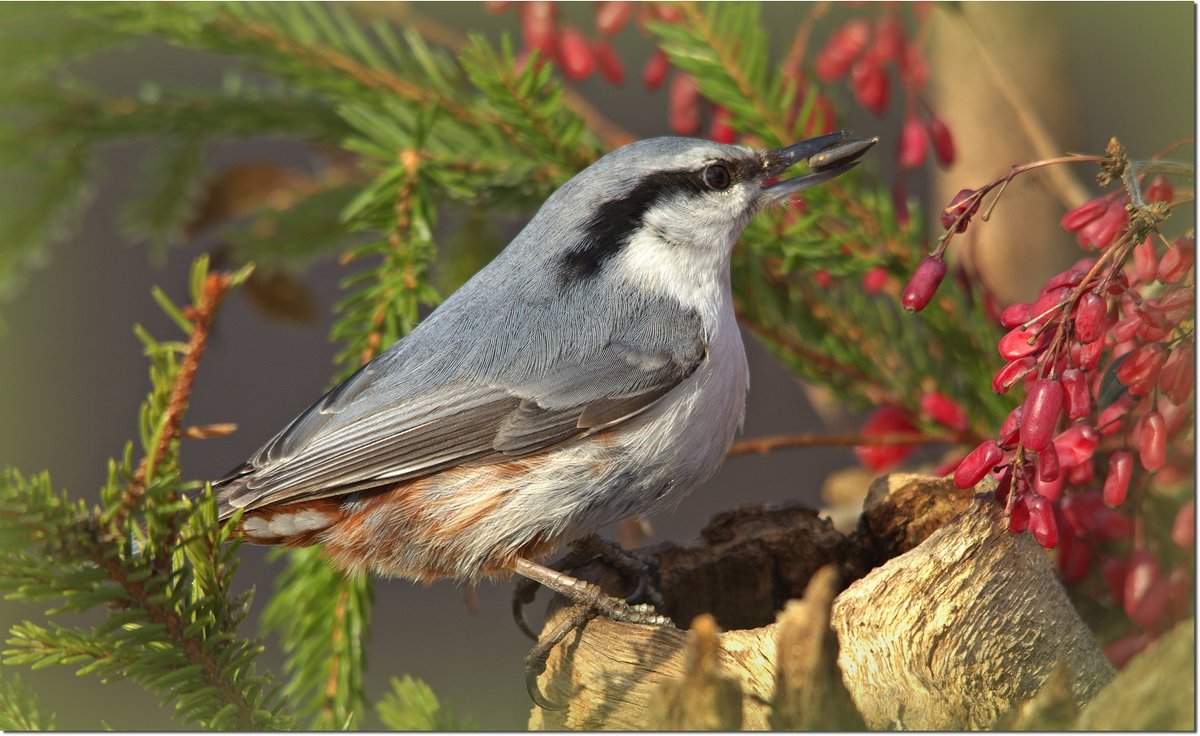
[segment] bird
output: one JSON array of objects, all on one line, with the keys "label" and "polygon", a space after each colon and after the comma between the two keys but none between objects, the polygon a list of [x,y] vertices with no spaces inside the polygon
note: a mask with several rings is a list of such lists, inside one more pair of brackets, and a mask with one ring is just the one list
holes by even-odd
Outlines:
[{"label": "bird", "polygon": [[[840,131],[779,148],[760,149],[673,136],[632,142],[601,157],[554,191],[510,244],[405,336],[316,401],[237,468],[212,484],[222,521],[241,511],[238,532],[247,542],[291,546],[319,544],[337,567],[426,582],[446,578],[470,583],[519,574],[618,620],[663,623],[664,617],[598,594],[593,587],[537,562],[552,551],[613,521],[669,507],[716,472],[742,423],[750,376],[733,305],[730,278],[731,249],[755,213],[849,170],[876,141]],[[779,176],[801,160],[809,162],[810,173],[785,180]]]}]

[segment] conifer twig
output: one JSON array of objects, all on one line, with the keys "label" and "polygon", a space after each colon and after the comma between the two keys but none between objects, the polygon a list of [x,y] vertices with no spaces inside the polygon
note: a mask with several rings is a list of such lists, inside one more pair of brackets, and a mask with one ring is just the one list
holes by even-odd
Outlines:
[{"label": "conifer twig", "polygon": [[[193,386],[200,359],[204,352],[217,307],[231,286],[232,280],[229,273],[210,273],[205,281],[198,302],[186,311],[192,322],[193,326],[181,364],[172,386],[163,429],[156,445],[140,464],[132,481],[122,494],[121,503],[113,518],[114,527],[121,527],[146,490],[148,481],[147,476],[159,461],[169,450],[170,444],[181,436],[183,418]],[[170,497],[177,495],[172,491]]]},{"label": "conifer twig", "polygon": [[753,84],[746,76],[745,71],[737,62],[736,56],[737,50],[723,47],[718,29],[709,24],[700,7],[694,2],[681,2],[678,6],[684,13],[689,24],[703,41],[708,44],[721,62],[745,99],[751,102],[762,122],[779,142],[784,144],[789,143],[790,133],[777,111],[765,103],[756,92]]}]

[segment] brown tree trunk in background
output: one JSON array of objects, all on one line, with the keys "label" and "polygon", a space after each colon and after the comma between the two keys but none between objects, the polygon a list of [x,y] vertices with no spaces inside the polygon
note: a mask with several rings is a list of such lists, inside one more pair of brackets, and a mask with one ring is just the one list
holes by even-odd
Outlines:
[{"label": "brown tree trunk in background", "polygon": [[[690,632],[593,619],[554,648],[538,686],[561,710],[533,709],[529,725],[535,729],[639,729],[896,728],[942,730],[999,726],[1039,728],[1072,726],[1096,707],[1087,705],[1115,674],[1095,639],[1073,609],[1048,556],[1029,535],[1005,532],[992,495],[958,491],[949,480],[897,474],[874,482],[857,531],[844,536],[811,512],[796,507],[743,509],[718,516],[697,541],[683,546],[664,544],[642,552],[657,562],[668,615],[685,627],[701,612]],[[620,578],[600,562],[572,572],[621,594]],[[1188,710],[1175,698],[1154,723],[1187,727]],[[1089,722],[1119,728],[1136,722],[1137,713],[1114,714],[1111,708]],[[1183,646],[1171,649],[1171,671],[1158,674],[1163,683],[1179,674]],[[567,613],[552,606],[547,632]],[[850,583],[839,593],[838,578]]]},{"label": "brown tree trunk in background", "polygon": [[[946,122],[955,138],[958,159],[947,171],[937,167],[932,179],[932,222],[960,189],[976,187],[1005,172],[1012,165],[1064,154],[1077,139],[1079,108],[1065,71],[1070,68],[1052,6],[1037,4],[956,3],[935,5],[926,51],[931,75],[925,91],[936,113]],[[984,275],[985,283],[1006,303],[1033,298],[1046,278],[1068,267],[1079,255],[1069,236],[1056,226],[1065,210],[1083,202],[1095,187],[1070,167],[1059,166],[1020,177],[1006,192],[990,222],[977,221],[955,242],[961,246],[957,256]]]}]

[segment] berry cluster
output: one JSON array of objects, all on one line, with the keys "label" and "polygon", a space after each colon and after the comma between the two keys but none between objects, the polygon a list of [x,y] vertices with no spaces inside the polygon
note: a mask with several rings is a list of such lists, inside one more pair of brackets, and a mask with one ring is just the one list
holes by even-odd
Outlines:
[{"label": "berry cluster", "polygon": [[[518,62],[522,66],[532,51],[537,51],[540,62],[556,64],[565,79],[570,82],[582,82],[598,71],[610,84],[618,86],[624,83],[626,73],[624,63],[612,46],[610,39],[629,25],[632,19],[642,28],[647,21],[677,23],[682,20],[681,10],[668,4],[607,1],[594,3],[595,38],[589,38],[580,28],[560,21],[558,3],[541,1],[518,3],[502,1],[484,3],[493,13],[505,12],[515,5],[520,19],[524,48]],[[704,104],[694,79],[689,75],[677,70],[673,74],[666,54],[657,48],[643,68],[642,83],[649,92],[660,88],[671,74],[669,92],[669,123],[672,131],[680,135],[694,135],[701,129]],[[721,142],[731,143],[734,138],[727,111],[717,107],[712,110],[710,137]]]},{"label": "berry cluster", "polygon": [[[893,83],[888,74],[888,67],[892,67],[904,93],[904,122],[898,137],[897,159],[900,172],[892,188],[895,212],[901,225],[906,225],[908,218],[903,172],[921,167],[931,152],[938,164],[946,168],[955,161],[955,147],[949,128],[934,112],[920,93],[928,78],[928,67],[918,45],[909,37],[898,7],[893,4],[880,4],[878,17],[873,22],[859,17],[845,22],[832,33],[818,53],[815,62],[816,77],[822,82],[831,83],[848,77],[855,101],[878,117],[887,109]],[[913,3],[912,8],[913,26],[920,28],[928,19],[929,3]]]},{"label": "berry cluster", "polygon": [[[1016,174],[1048,164],[1088,161],[1102,164],[1101,183],[1122,180],[1124,188],[1094,199],[1066,213],[1061,223],[1088,255],[1045,283],[1035,301],[1010,305],[996,316],[1007,332],[998,340],[998,352],[1005,362],[992,379],[992,389],[1001,395],[1023,386],[1026,398],[1010,412],[995,438],[976,446],[954,469],[955,484],[968,489],[990,474],[998,480],[997,497],[1004,506],[1011,531],[1029,531],[1045,548],[1055,548],[1064,581],[1081,582],[1097,568],[1109,599],[1120,606],[1137,631],[1112,645],[1111,657],[1121,664],[1173,622],[1187,615],[1193,573],[1182,564],[1164,575],[1160,568],[1167,555],[1155,553],[1140,512],[1150,484],[1161,488],[1187,479],[1192,472],[1195,363],[1195,244],[1193,231],[1168,241],[1158,229],[1176,200],[1170,180],[1156,171],[1187,173],[1172,162],[1130,162],[1114,140],[1105,157],[1071,157],[1022,166],[979,190],[962,190],[942,212],[943,235],[938,249],[919,264],[903,294],[903,304],[912,312],[928,305],[947,270],[942,254],[955,234],[965,231],[987,193],[1010,182]],[[1171,538],[1176,546],[1190,550],[1194,542],[1194,500],[1179,505]]]}]

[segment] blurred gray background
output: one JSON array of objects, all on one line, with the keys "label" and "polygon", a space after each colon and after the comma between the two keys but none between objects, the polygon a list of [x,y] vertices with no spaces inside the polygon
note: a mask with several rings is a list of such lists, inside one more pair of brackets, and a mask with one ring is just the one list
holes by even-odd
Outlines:
[{"label": "blurred gray background", "polygon": [[[51,262],[33,274],[17,299],[0,307],[7,330],[0,342],[0,463],[32,472],[48,468],[57,487],[94,499],[107,462],[137,433],[136,410],[148,387],[147,366],[130,326],[137,322],[164,339],[178,334],[149,297],[154,283],[182,302],[194,248],[175,248],[164,263],[153,265],[144,247],[125,241],[116,224],[117,206],[128,197],[151,142],[111,146],[96,171],[97,196],[76,236],[54,249]],[[1114,134],[1136,155],[1147,155],[1195,131],[1194,6],[1190,3],[977,4],[968,11],[993,15],[999,54],[1019,69],[1031,59],[1052,59],[1054,65],[1022,69],[1022,84],[1051,100],[1061,150],[1099,152]],[[327,258],[303,274],[319,298],[320,318],[308,325],[269,320],[236,291],[222,310],[196,385],[186,423],[237,422],[233,437],[183,444],[186,476],[212,479],[238,463],[326,389],[333,372],[330,313],[348,269]],[[377,701],[393,674],[412,673],[485,729],[523,729],[530,706],[522,680],[522,658],[530,645],[510,621],[508,583],[478,588],[478,611],[469,611],[462,589],[448,583],[426,587],[381,579],[377,584],[368,673],[369,698]],[[850,449],[828,448],[730,459],[714,479],[684,501],[676,512],[653,519],[654,541],[691,539],[714,513],[744,504],[799,500],[816,506],[824,477],[855,462]],[[179,728],[166,709],[129,682],[105,687],[61,668],[23,674],[41,693],[44,707],[58,713],[59,728]],[[231,60],[150,42],[103,55],[88,67],[91,78],[116,90],[133,91],[146,73],[163,82],[215,87]],[[618,35],[616,46],[628,65],[626,84],[614,90],[597,76],[576,87],[614,120],[639,136],[666,134],[666,91],[643,92],[639,72],[651,49],[650,40],[631,28]],[[822,429],[802,388],[748,336],[752,378],[744,437]],[[953,102],[956,89],[982,86],[982,73],[969,62],[947,65],[935,62],[930,92],[954,130],[959,151],[990,149],[994,133]],[[883,139],[868,167],[885,187],[890,181],[900,116],[898,91],[882,121],[850,106],[847,87],[834,87],[845,124]],[[308,152],[295,142],[263,139],[212,146],[211,169],[244,162],[304,164]],[[419,5],[420,12],[457,28],[517,32],[516,14],[489,15],[476,3]],[[1043,278],[1079,256],[1055,243],[1031,243],[1040,257],[1020,270],[1007,285],[1016,295],[1029,295]],[[781,55],[808,4],[770,3],[763,8],[774,49]],[[281,564],[269,564],[262,549],[245,546],[239,582],[257,588],[257,613]],[[1026,156],[967,172],[960,166],[943,175],[952,190],[978,184]],[[590,32],[593,7],[590,3],[562,7],[561,13]],[[858,11],[837,7],[815,30],[818,46],[841,18]],[[0,606],[4,627],[37,611],[6,602]],[[275,670],[281,663],[274,641],[257,666]],[[910,181],[911,196],[920,196],[937,182]],[[859,418],[847,417],[834,431],[852,429]],[[995,220],[1018,219],[1002,205]]]}]

